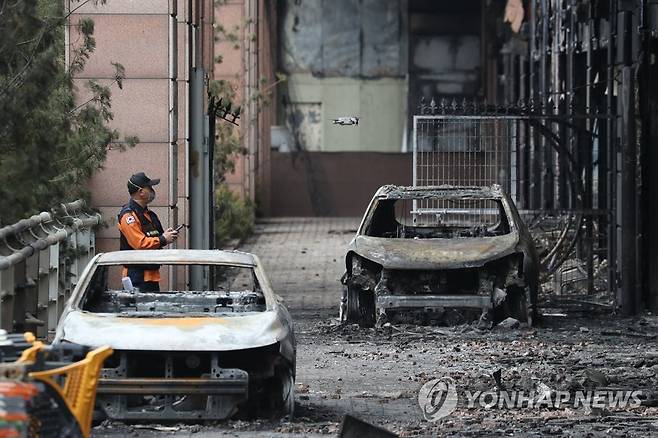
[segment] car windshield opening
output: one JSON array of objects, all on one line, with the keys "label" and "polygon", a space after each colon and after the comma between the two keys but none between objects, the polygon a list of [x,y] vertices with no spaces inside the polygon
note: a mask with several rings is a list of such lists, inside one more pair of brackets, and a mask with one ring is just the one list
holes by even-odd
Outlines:
[{"label": "car windshield opening", "polygon": [[500,199],[464,198],[419,198],[417,199],[383,199],[378,201],[373,211],[365,230],[365,234],[373,237],[396,238],[463,238],[488,237],[504,235],[510,232],[509,221]]},{"label": "car windshield opening", "polygon": [[[249,312],[261,312],[266,310],[266,301],[253,267],[225,265],[187,265],[183,264],[161,265],[145,265],[127,264],[125,265],[101,265],[97,266],[80,302],[80,309],[94,313],[110,313],[125,316],[210,316]],[[140,289],[136,283],[132,289],[121,281],[128,269],[146,269],[149,273],[158,272],[160,276],[158,292]],[[189,286],[190,273],[196,270],[206,279],[210,286],[201,290],[192,290]],[[169,285],[170,278],[175,278],[175,284]]]}]

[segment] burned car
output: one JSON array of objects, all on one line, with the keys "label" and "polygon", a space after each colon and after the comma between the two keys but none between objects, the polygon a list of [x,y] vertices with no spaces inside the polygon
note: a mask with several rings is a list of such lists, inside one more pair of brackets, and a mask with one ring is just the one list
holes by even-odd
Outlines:
[{"label": "burned car", "polygon": [[[291,317],[278,296],[274,293],[257,257],[248,253],[213,250],[153,250],[149,251],[122,251],[99,254],[89,263],[63,312],[56,331],[54,343],[72,343],[92,347],[109,345],[115,352],[103,365],[97,392],[97,413],[113,419],[126,420],[157,419],[172,420],[215,420],[238,416],[242,418],[293,414],[296,346]],[[141,292],[133,288],[123,290],[120,271],[126,267],[145,264],[160,266],[162,292]],[[187,287],[193,276],[204,279],[205,287]]]},{"label": "burned car", "polygon": [[531,238],[512,200],[499,186],[483,187],[438,186],[434,187],[403,187],[390,185],[381,187],[374,196],[348,249],[346,257],[346,272],[341,280],[344,290],[341,305],[341,319],[367,326],[391,321],[418,324],[453,324],[475,319],[482,328],[490,327],[509,316],[531,325],[537,314],[536,304],[539,284],[537,255]]}]

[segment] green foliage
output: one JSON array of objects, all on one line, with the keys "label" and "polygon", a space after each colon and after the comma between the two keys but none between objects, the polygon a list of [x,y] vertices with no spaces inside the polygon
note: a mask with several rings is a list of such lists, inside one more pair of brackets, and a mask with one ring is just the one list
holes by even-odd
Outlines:
[{"label": "green foliage", "polygon": [[236,50],[240,48],[240,26],[236,25],[231,29],[227,29],[222,25],[217,22],[214,26],[214,38],[215,42],[219,42],[223,41],[232,44],[232,49]]},{"label": "green foliage", "polygon": [[[133,145],[139,140],[135,137],[127,137],[120,143],[120,133],[106,126],[112,118],[110,86],[91,81],[85,84],[87,100],[76,106],[73,76],[81,72],[95,47],[93,20],[85,18],[71,24],[72,46],[67,70],[65,63],[64,31],[68,17],[64,15],[63,2],[46,0],[19,0],[0,3],[0,140],[0,224],[7,224],[57,203],[86,195],[85,184],[89,177],[103,165],[109,147],[123,148]],[[113,63],[115,70],[114,83],[121,87],[125,73],[121,64]]]},{"label": "green foliage", "polygon": [[[237,129],[234,125],[218,120],[215,128],[214,169],[217,185],[215,193],[216,197],[216,233],[218,244],[234,238],[242,239],[248,235],[254,224],[256,208],[254,202],[248,199],[244,200],[230,191],[225,176],[235,170],[235,158],[240,154],[247,154],[246,149],[242,146],[242,142]],[[271,104],[272,90],[279,84],[287,79],[285,75],[277,73],[275,82],[269,85],[267,78],[261,77],[258,83],[258,89],[252,92],[248,99],[257,103],[258,112],[262,106]],[[236,102],[236,94],[230,81],[224,80],[214,80],[209,82],[209,95],[217,99],[221,98],[223,102],[230,102],[233,109],[243,106],[244,102]],[[224,41],[232,44],[232,50],[240,50],[240,41],[239,34],[242,27],[235,25],[232,30],[228,30],[220,23],[214,23],[215,41]],[[215,63],[222,63],[224,59],[222,55],[218,53],[215,57]],[[248,26],[254,23],[254,19],[250,17],[244,21],[243,26]],[[215,0],[215,6],[224,6],[226,0]],[[255,123],[255,118],[250,121],[241,120],[242,122]],[[252,40],[256,40],[256,35],[248,35]]]},{"label": "green foliage", "polygon": [[[214,161],[213,166],[215,173],[215,181],[220,183],[224,182],[226,174],[235,170],[235,156],[238,154],[244,154],[247,152],[241,145],[241,140],[238,134],[238,128],[232,124],[218,120],[215,129],[215,138]],[[231,102],[233,107],[238,107],[235,103],[236,94],[229,81],[223,80],[213,80],[209,82],[209,95],[217,99],[221,98],[225,102]]]},{"label": "green foliage", "polygon": [[[252,201],[242,199],[231,191],[226,182],[226,174],[230,173],[235,171],[235,156],[248,152],[241,145],[241,140],[238,134],[238,128],[231,124],[218,120],[215,129],[215,135],[214,160],[213,167],[217,184],[215,191],[215,233],[218,247],[232,239],[243,239],[251,232],[255,219],[255,208]],[[209,82],[209,94],[217,99],[222,98],[224,102],[234,102],[236,94],[230,83],[224,80],[214,80]]]},{"label": "green foliage", "polygon": [[218,247],[227,242],[233,239],[243,239],[249,236],[253,228],[255,220],[255,210],[253,202],[248,199],[244,200],[232,192],[226,183],[222,183],[217,186],[215,193],[216,221],[215,219],[215,233]]}]

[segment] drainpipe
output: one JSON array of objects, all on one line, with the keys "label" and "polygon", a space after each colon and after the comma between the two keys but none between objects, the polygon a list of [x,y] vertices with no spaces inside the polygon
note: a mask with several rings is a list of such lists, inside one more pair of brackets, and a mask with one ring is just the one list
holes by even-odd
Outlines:
[{"label": "drainpipe", "polygon": [[[188,14],[189,19],[188,30],[188,44],[191,44],[191,51],[188,61],[188,65],[190,73],[188,118],[190,123],[189,136],[189,163],[188,174],[190,195],[189,202],[189,248],[194,249],[209,249],[209,223],[210,211],[208,187],[209,169],[209,155],[207,137],[204,133],[204,128],[206,116],[204,109],[204,96],[205,74],[202,63],[201,45],[200,12],[200,0],[195,0],[194,14],[192,15],[192,0],[188,0]],[[190,267],[190,290],[207,290],[209,286],[207,269],[200,267]]]},{"label": "drainpipe", "polygon": [[[178,85],[178,74],[177,70],[178,56],[178,44],[177,21],[178,14],[177,1],[170,1],[169,4],[169,67],[169,130],[168,134],[169,150],[169,222],[170,226],[174,227],[178,226],[178,208],[177,204],[178,198]],[[169,284],[172,290],[176,290],[178,281],[177,274],[177,269],[169,269]],[[171,248],[177,248],[175,241]]]}]

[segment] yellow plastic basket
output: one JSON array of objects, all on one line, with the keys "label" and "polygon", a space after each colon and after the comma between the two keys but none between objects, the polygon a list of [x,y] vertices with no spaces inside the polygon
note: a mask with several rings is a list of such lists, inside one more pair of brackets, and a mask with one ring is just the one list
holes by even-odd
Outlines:
[{"label": "yellow plastic basket", "polygon": [[[106,358],[113,354],[113,350],[109,347],[100,347],[92,351],[88,352],[85,358],[72,364],[50,370],[30,372],[29,376],[52,386],[61,396],[76,419],[84,436],[89,437],[100,371],[103,363]],[[19,362],[34,362],[39,351],[43,350],[46,346],[41,341],[33,341],[33,345],[22,353]],[[59,384],[58,380],[63,382],[63,386]]]}]

